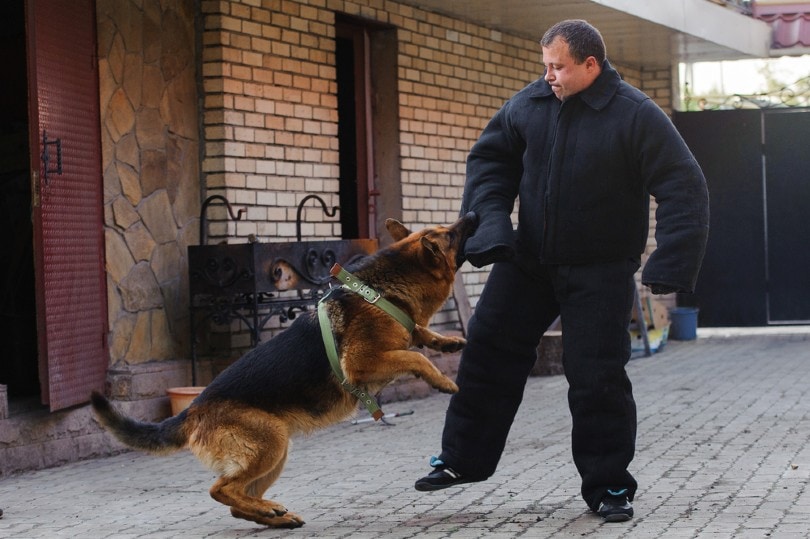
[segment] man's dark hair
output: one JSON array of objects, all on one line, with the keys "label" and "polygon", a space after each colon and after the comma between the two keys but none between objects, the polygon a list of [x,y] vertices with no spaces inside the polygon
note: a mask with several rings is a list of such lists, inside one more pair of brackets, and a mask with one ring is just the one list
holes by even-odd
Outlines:
[{"label": "man's dark hair", "polygon": [[606,47],[601,33],[586,21],[578,19],[560,21],[549,28],[540,40],[541,47],[549,47],[556,37],[562,38],[568,45],[571,56],[578,65],[584,62],[589,56],[593,56],[601,66],[606,57]]}]

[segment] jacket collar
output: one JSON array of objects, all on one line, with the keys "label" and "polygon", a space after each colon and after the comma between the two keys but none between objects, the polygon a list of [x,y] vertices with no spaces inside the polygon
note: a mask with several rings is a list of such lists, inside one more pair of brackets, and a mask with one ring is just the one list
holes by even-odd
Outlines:
[{"label": "jacket collar", "polygon": [[[605,59],[602,66],[602,71],[593,84],[578,94],[577,94],[584,103],[596,110],[600,110],[604,108],[615,94],[617,92],[621,79],[617,71],[612,67],[607,59]],[[542,77],[530,85],[529,98],[545,98],[554,95],[550,86]]]}]

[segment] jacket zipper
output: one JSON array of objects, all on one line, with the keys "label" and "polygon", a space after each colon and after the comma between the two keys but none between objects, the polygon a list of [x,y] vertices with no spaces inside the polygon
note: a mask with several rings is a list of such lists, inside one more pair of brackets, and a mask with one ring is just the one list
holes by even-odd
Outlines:
[{"label": "jacket zipper", "polygon": [[550,252],[554,252],[547,247],[552,238],[548,234],[549,215],[552,184],[552,176],[557,140],[561,115],[565,102],[562,102],[559,106],[556,114],[553,134],[545,184],[544,201],[543,244],[541,250],[541,262],[546,263]]}]

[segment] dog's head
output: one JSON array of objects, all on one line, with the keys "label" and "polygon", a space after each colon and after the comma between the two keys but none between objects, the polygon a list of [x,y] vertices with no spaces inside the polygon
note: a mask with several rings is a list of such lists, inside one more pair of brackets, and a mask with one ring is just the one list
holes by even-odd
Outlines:
[{"label": "dog's head", "polygon": [[454,273],[458,268],[463,260],[462,254],[465,241],[475,230],[478,224],[478,216],[473,212],[469,212],[451,225],[429,227],[417,232],[412,232],[400,222],[394,219],[387,219],[385,223],[389,233],[397,243],[408,238],[410,243],[418,245],[420,250],[419,255],[425,265],[443,270],[449,270]]}]

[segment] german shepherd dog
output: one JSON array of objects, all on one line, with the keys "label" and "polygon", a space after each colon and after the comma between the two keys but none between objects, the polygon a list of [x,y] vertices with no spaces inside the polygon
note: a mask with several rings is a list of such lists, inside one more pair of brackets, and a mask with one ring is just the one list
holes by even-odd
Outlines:
[{"label": "german shepherd dog", "polygon": [[[287,458],[291,435],[311,432],[350,417],[358,407],[358,398],[346,390],[330,367],[316,312],[308,311],[299,315],[287,329],[245,354],[214,379],[186,410],[159,423],[144,423],[121,415],[101,393],[92,393],[92,406],[99,421],[127,446],[153,453],[168,453],[187,447],[197,458],[220,476],[209,491],[214,499],[230,507],[232,516],[272,527],[296,528],[305,524],[301,517],[288,511],[282,504],[261,497],[280,475]],[[412,373],[443,393],[456,393],[457,385],[413,347],[424,347],[445,352],[459,351],[465,343],[464,338],[443,336],[427,328],[430,319],[449,297],[465,240],[477,226],[475,213],[469,213],[452,225],[431,227],[412,233],[398,221],[389,218],[385,224],[395,243],[349,265],[346,269],[408,315],[417,324],[412,332],[361,296],[342,287],[333,290],[325,302],[345,380],[372,395],[401,375]]]}]

